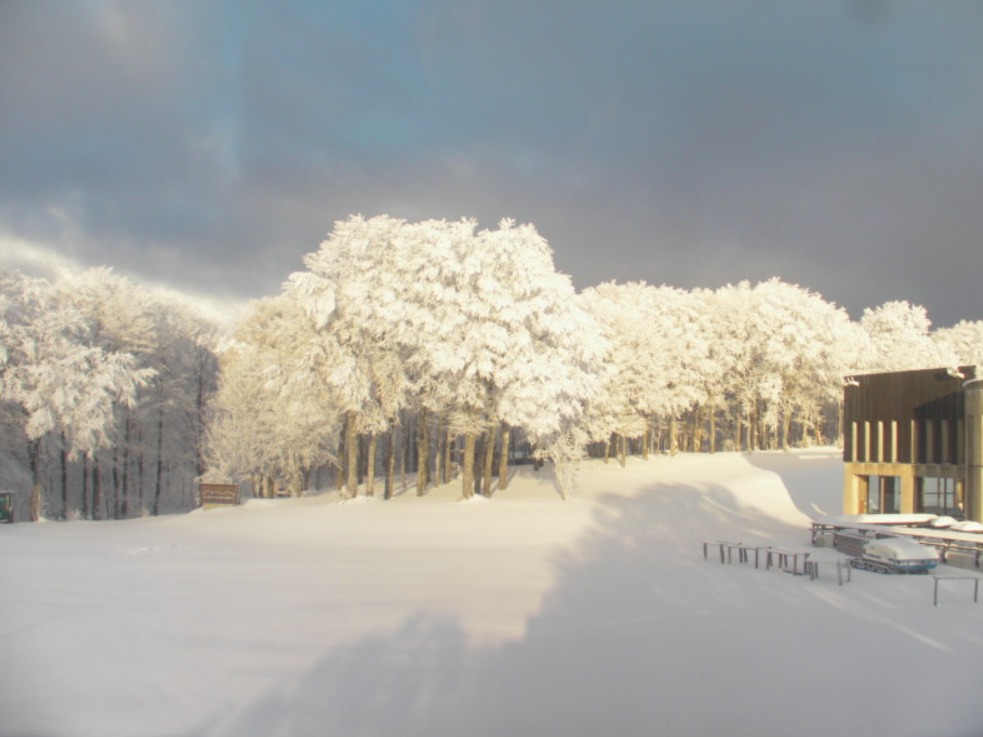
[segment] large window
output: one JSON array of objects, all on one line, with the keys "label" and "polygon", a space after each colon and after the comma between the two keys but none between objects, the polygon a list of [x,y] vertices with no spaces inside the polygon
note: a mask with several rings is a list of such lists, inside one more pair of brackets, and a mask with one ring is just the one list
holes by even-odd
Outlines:
[{"label": "large window", "polygon": [[867,477],[867,490],[866,513],[874,514],[900,513],[900,477],[871,475]]},{"label": "large window", "polygon": [[964,515],[963,484],[961,479],[934,477],[923,477],[916,480],[917,501],[916,502],[918,511],[932,514],[953,516],[961,519]]}]

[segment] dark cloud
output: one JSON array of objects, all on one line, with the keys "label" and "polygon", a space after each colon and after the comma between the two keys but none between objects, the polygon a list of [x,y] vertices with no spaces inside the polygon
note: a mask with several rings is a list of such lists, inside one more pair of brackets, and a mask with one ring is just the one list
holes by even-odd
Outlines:
[{"label": "dark cloud", "polygon": [[338,219],[355,212],[412,218],[476,216],[489,227],[504,215],[535,223],[555,248],[557,264],[582,287],[607,279],[638,279],[690,287],[780,276],[818,291],[854,312],[893,298],[921,302],[939,325],[983,315],[973,276],[982,264],[983,209],[974,203],[983,181],[978,141],[983,121],[983,8],[974,2],[919,3],[887,0],[609,3],[440,1],[431,3],[48,2],[0,3],[0,231],[60,249],[87,263],[104,264],[192,289],[256,296],[273,292]]}]

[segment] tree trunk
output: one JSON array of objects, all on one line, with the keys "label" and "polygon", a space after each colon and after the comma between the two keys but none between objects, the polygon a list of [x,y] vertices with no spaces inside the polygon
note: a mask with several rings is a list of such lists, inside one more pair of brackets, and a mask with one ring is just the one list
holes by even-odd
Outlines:
[{"label": "tree trunk", "polygon": [[406,470],[408,472],[412,472],[417,470],[413,464],[417,462],[418,455],[416,441],[419,418],[412,415],[408,417],[403,436],[403,445],[402,452]]},{"label": "tree trunk", "polygon": [[62,516],[62,519],[67,520],[69,517],[69,504],[68,473],[68,457],[67,440],[63,431],[61,434],[61,446],[60,457]]},{"label": "tree trunk", "polygon": [[465,442],[463,454],[462,483],[462,494],[465,499],[471,499],[474,495],[474,468],[476,437],[474,433],[468,433],[465,437]]},{"label": "tree trunk", "polygon": [[716,412],[715,408],[712,404],[709,408],[709,452],[712,454],[716,452]]},{"label": "tree trunk", "polygon": [[[397,446],[399,450],[399,455],[398,459],[399,471],[401,478],[401,488],[404,493],[407,488],[406,449],[405,445],[406,439],[404,437],[402,442]],[[405,437],[408,433],[405,429],[403,433]]]},{"label": "tree trunk", "polygon": [[454,447],[456,443],[456,437],[454,437],[449,429],[445,427],[444,434],[445,438],[444,445],[444,464],[443,462],[444,474],[443,483],[449,483],[454,477],[456,470],[454,467],[453,455]]},{"label": "tree trunk", "polygon": [[511,435],[509,427],[503,424],[501,432],[501,447],[499,459],[498,480],[498,487],[499,491],[505,490],[508,485],[508,460]]},{"label": "tree trunk", "polygon": [[129,518],[130,512],[129,495],[130,491],[129,474],[129,459],[131,428],[132,424],[129,411],[127,411],[124,422],[124,437],[122,459],[121,494],[121,516],[125,519]]},{"label": "tree trunk", "polygon": [[735,426],[734,431],[734,451],[742,451],[743,432],[742,421],[743,413],[739,404],[735,406],[734,413],[734,422]]},{"label": "tree trunk", "polygon": [[484,437],[485,446],[484,449],[482,487],[482,494],[487,498],[491,498],[492,494],[491,486],[495,444],[495,431],[491,428],[485,432]]},{"label": "tree trunk", "polygon": [[195,347],[196,366],[196,388],[194,426],[194,433],[196,472],[197,477],[202,476],[206,471],[204,455],[205,422],[206,390],[205,383],[207,366],[206,362],[210,363],[206,349],[200,344]]},{"label": "tree trunk", "polygon": [[675,415],[673,415],[670,420],[669,435],[670,454],[674,456],[678,454],[677,419]]},{"label": "tree trunk", "polygon": [[428,485],[429,479],[429,420],[427,410],[421,409],[418,417],[417,436],[417,452],[418,456],[417,471],[417,479],[416,490],[417,496],[423,496]]},{"label": "tree trunk", "polygon": [[102,503],[103,505],[101,476],[98,458],[93,453],[91,474],[92,478],[93,506],[92,520],[102,520]]},{"label": "tree trunk", "polygon": [[39,438],[29,442],[29,454],[32,476],[32,487],[30,501],[30,512],[32,521],[37,522],[41,519],[43,510],[43,490],[40,473],[40,456],[41,440]]},{"label": "tree trunk", "polygon": [[119,444],[113,448],[112,459],[112,470],[111,475],[112,479],[113,491],[111,503],[112,515],[113,519],[120,519],[121,510],[120,509],[121,502],[120,487],[120,451]]},{"label": "tree trunk", "polygon": [[91,502],[89,476],[89,460],[87,455],[83,455],[82,482],[82,514],[84,519],[91,519]]},{"label": "tree trunk", "polygon": [[355,498],[358,493],[358,438],[356,430],[357,424],[356,425],[357,416],[354,411],[348,411],[346,417],[346,469],[347,473],[346,494],[349,498]]},{"label": "tree trunk", "polygon": [[143,515],[145,510],[144,495],[144,461],[143,438],[143,422],[138,423],[137,442],[138,451],[137,458],[137,493],[139,509],[139,514]]},{"label": "tree trunk", "polygon": [[783,451],[788,451],[790,447],[791,421],[791,413],[785,410],[782,417],[781,434],[781,443]]},{"label": "tree trunk", "polygon": [[754,427],[754,450],[761,450],[767,448],[767,438],[764,427],[763,416],[762,403],[760,399],[755,401],[754,412],[752,419]]},{"label": "tree trunk", "polygon": [[446,460],[446,445],[447,441],[446,426],[446,417],[437,421],[436,436],[436,443],[434,459],[434,485],[438,486],[447,482],[447,471],[445,466]]},{"label": "tree trunk", "polygon": [[152,512],[153,516],[158,516],[159,512],[160,499],[162,494],[163,462],[163,436],[164,416],[163,401],[161,401],[158,411],[157,434],[156,452],[157,456],[156,463],[156,474],[154,499]]},{"label": "tree trunk", "polygon": [[700,404],[694,409],[693,424],[693,452],[701,452],[703,448],[704,418],[705,409]]},{"label": "tree trunk", "polygon": [[397,429],[394,422],[388,436],[388,444],[386,450],[386,457],[385,461],[386,467],[386,472],[384,488],[384,499],[391,499],[394,492],[395,461],[396,453]]},{"label": "tree trunk", "polygon": [[753,451],[763,448],[763,443],[761,421],[761,413],[760,400],[756,399],[752,408],[751,414],[748,418],[749,434],[749,450]]},{"label": "tree trunk", "polygon": [[377,446],[377,433],[372,433],[368,439],[366,458],[366,496],[374,496],[375,484],[375,462]]}]

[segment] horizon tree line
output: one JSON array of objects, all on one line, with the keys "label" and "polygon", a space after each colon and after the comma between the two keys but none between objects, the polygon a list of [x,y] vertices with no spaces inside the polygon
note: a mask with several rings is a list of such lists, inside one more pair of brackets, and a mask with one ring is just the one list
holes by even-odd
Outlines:
[{"label": "horizon tree line", "polygon": [[45,280],[13,272],[0,275],[0,490],[16,491],[20,517],[115,519],[191,509],[199,480],[247,481],[257,497],[334,485],[346,495],[375,494],[379,478],[385,499],[405,489],[412,473],[417,495],[459,476],[463,497],[507,488],[509,462],[518,458],[551,459],[562,495],[569,492],[577,462],[588,456],[624,461],[631,454],[773,449],[838,441],[843,377],[858,372],[983,362],[983,320],[932,330],[925,308],[899,300],[865,310],[858,321],[816,293],[776,278],[753,285],[745,281],[712,290],[607,282],[576,293],[568,276],[555,271],[550,247],[534,227],[503,220],[496,229],[479,230],[474,220],[408,222],[386,216],[342,220],[275,296],[255,301],[231,334],[221,330],[173,295],[140,286],[104,267]]}]

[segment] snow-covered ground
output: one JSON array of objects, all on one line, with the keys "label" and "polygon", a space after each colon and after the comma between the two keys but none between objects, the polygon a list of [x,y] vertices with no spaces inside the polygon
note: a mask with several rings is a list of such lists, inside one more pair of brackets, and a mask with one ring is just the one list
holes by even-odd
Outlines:
[{"label": "snow-covered ground", "polygon": [[560,502],[546,470],[519,467],[509,489],[488,500],[459,501],[457,484],[418,497],[340,502],[333,493],[299,500],[251,501],[242,507],[123,522],[0,525],[0,734],[22,737],[256,736],[488,736],[708,735],[734,737],[857,735],[977,737],[983,733],[983,604],[972,603],[972,581],[945,581],[941,606],[933,607],[933,579],[854,572],[852,582],[839,587],[831,565],[818,580],[703,558],[703,539],[809,548],[808,517],[840,512],[842,461],[834,450],[786,453],[687,455],[584,465],[573,499]]}]

